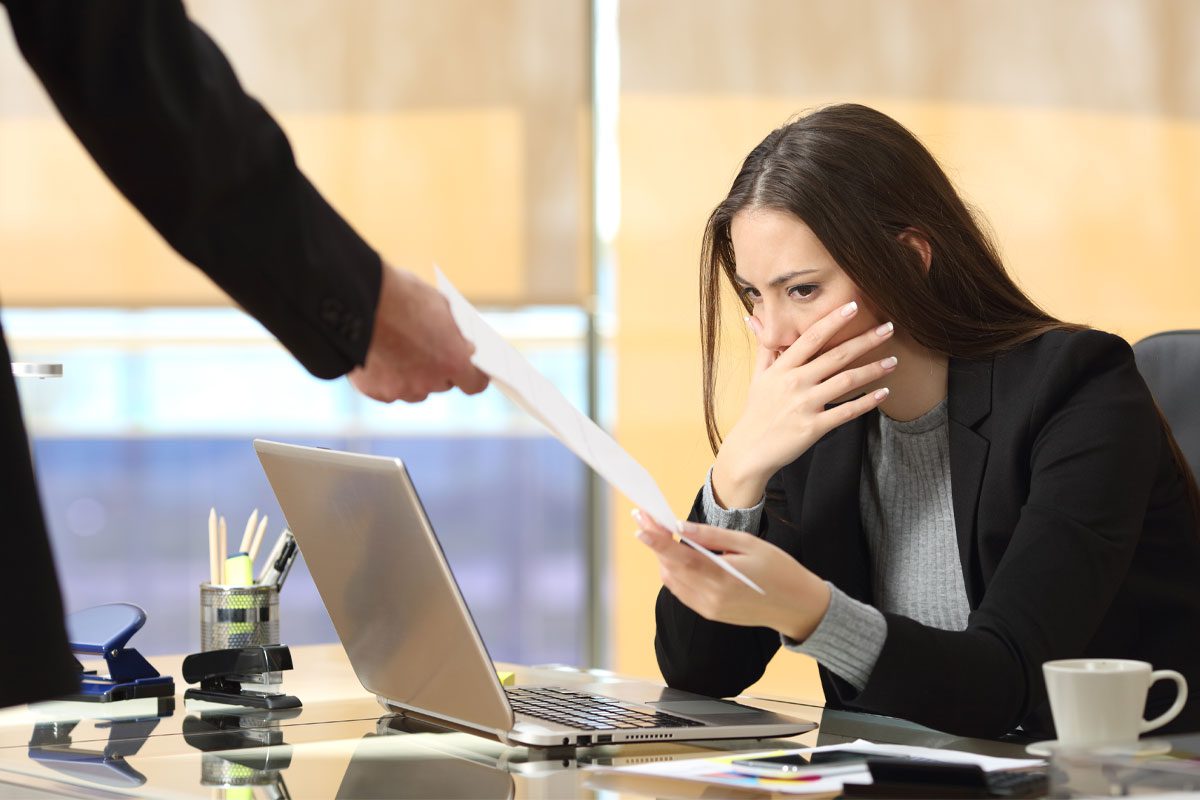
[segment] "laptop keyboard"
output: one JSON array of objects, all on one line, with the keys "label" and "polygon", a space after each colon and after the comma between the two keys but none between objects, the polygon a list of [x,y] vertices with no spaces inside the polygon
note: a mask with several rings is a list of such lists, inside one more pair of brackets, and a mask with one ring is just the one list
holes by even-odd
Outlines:
[{"label": "laptop keyboard", "polygon": [[630,708],[613,698],[556,688],[507,688],[506,693],[515,712],[540,719],[574,727],[601,730],[698,727],[702,723],[660,712],[649,712]]}]

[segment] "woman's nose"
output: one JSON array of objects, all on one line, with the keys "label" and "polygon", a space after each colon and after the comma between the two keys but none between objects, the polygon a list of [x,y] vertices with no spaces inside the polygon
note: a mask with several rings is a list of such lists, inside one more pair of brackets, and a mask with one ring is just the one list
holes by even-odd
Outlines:
[{"label": "woman's nose", "polygon": [[765,347],[780,352],[788,348],[800,335],[793,323],[785,315],[765,313],[759,315],[759,320],[762,325],[761,344]]}]

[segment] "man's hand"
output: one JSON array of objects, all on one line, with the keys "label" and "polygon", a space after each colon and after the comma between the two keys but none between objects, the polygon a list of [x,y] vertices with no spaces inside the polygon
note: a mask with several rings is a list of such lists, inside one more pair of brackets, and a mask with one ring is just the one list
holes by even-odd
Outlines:
[{"label": "man's hand", "polygon": [[366,396],[387,403],[398,399],[418,403],[432,393],[446,391],[457,386],[466,394],[477,394],[488,386],[488,377],[469,361],[475,348],[464,338],[454,322],[447,300],[437,291],[412,274],[384,264],[380,294],[370,346],[364,364],[350,372],[348,377],[353,386]]}]

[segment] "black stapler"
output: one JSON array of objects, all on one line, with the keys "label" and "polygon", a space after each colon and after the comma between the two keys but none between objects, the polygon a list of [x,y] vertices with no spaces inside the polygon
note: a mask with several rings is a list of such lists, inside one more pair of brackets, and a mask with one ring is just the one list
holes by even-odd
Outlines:
[{"label": "black stapler", "polygon": [[220,703],[270,709],[298,708],[302,703],[295,696],[242,687],[244,683],[260,683],[264,674],[292,669],[291,655],[287,646],[275,644],[207,651],[186,656],[182,666],[184,679],[188,683],[200,683],[200,688],[189,688],[185,693],[185,698]]},{"label": "black stapler", "polygon": [[65,618],[71,649],[76,656],[102,657],[107,665],[109,674],[103,675],[96,670],[84,670],[81,663],[81,684],[78,692],[60,699],[91,702],[111,702],[140,698],[173,698],[175,689],[173,678],[161,675],[136,649],[126,646],[134,633],[144,625],[147,616],[141,607],[126,603],[113,603],[93,607],[72,613]]}]

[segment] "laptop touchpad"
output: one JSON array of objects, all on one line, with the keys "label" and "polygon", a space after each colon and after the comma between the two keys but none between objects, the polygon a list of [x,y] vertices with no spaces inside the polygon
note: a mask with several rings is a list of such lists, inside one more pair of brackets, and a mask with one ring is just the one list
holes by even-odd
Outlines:
[{"label": "laptop touchpad", "polygon": [[743,706],[718,700],[700,700],[687,700],[651,702],[647,704],[666,712],[688,715],[745,714],[754,710]]}]

